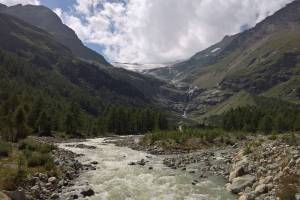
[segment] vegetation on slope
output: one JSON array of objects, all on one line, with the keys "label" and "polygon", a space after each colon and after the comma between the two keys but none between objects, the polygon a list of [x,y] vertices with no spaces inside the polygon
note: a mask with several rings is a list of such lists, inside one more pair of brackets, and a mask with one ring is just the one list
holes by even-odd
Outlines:
[{"label": "vegetation on slope", "polygon": [[30,139],[25,139],[27,140],[20,141],[19,144],[14,144],[2,141],[0,141],[0,190],[16,190],[19,184],[21,184],[25,180],[28,175],[33,174],[39,172],[47,172],[52,175],[61,173],[59,169],[55,166],[53,159],[50,154],[54,147],[50,145],[37,143]]}]

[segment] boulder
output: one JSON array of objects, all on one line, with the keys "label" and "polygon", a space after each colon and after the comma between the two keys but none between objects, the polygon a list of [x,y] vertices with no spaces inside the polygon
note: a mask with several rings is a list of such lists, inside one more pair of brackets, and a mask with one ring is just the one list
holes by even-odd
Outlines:
[{"label": "boulder", "polygon": [[53,193],[50,198],[53,199],[59,199],[59,195],[57,193]]},{"label": "boulder", "polygon": [[23,191],[8,191],[10,192],[6,192],[7,195],[10,199],[15,200],[24,200],[26,199],[25,194],[25,192]]},{"label": "boulder", "polygon": [[51,177],[48,179],[48,183],[54,184],[57,180],[57,178],[55,177]]},{"label": "boulder", "polygon": [[257,197],[256,196],[254,192],[249,192],[251,193],[247,193],[240,196],[238,200],[253,200]]},{"label": "boulder", "polygon": [[96,165],[99,163],[97,161],[93,161],[92,163],[91,161],[91,164]]},{"label": "boulder", "polygon": [[85,197],[93,196],[95,193],[92,189],[87,189],[89,190],[85,190],[80,193]]},{"label": "boulder", "polygon": [[128,163],[128,165],[136,165],[136,163],[135,162],[132,162]]},{"label": "boulder", "polygon": [[75,146],[76,148],[87,149],[95,149],[98,147],[92,146],[91,146],[83,144],[79,144]]},{"label": "boulder", "polygon": [[141,159],[141,160],[136,163],[143,166],[146,164],[146,163],[144,159]]},{"label": "boulder", "polygon": [[258,185],[255,189],[255,193],[258,195],[263,194],[267,192],[268,192],[268,186],[265,184],[260,184],[262,185]]},{"label": "boulder", "polygon": [[246,175],[239,177],[235,178],[232,180],[232,184],[229,187],[229,189],[232,193],[237,194],[243,190],[247,187],[252,185],[255,180],[255,177],[250,175]]},{"label": "boulder", "polygon": [[235,170],[231,172],[229,178],[229,182],[232,182],[233,179],[237,177],[241,176],[245,174],[245,171],[243,166],[239,166],[235,169],[233,169]]}]

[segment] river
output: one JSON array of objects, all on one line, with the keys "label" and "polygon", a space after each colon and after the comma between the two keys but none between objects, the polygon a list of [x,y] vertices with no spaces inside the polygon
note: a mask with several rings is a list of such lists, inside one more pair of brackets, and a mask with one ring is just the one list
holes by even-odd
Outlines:
[{"label": "river", "polygon": [[[119,147],[107,142],[103,137],[98,139],[91,139],[81,143],[98,147],[95,149],[82,149],[74,147],[70,147],[70,143],[66,144],[61,144],[60,147],[70,150],[78,154],[85,154],[77,159],[83,163],[89,163],[93,161],[98,161],[96,170],[83,172],[75,181],[74,187],[64,189],[62,199],[66,199],[73,194],[80,194],[80,191],[87,187],[91,188],[95,191],[95,195],[84,199],[97,200],[230,200],[236,198],[224,189],[225,181],[219,177],[211,177],[204,179],[199,179],[197,173],[193,174],[180,170],[173,170],[163,165],[163,156],[155,156],[151,155],[124,147]],[[129,162],[142,160],[140,159],[145,159],[149,161],[145,166],[135,165],[128,165]],[[198,183],[192,184],[193,180],[198,180]],[[152,171],[149,167],[153,167]]]}]

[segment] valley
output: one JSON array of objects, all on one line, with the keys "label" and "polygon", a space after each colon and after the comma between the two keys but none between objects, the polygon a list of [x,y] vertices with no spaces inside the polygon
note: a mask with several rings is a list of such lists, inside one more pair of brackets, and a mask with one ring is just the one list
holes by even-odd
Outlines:
[{"label": "valley", "polygon": [[[86,42],[81,41],[75,31],[66,25],[63,17],[44,5],[18,5],[7,6],[0,3],[0,199],[9,200],[61,199],[154,200],[212,199],[227,200],[235,199],[244,200],[300,200],[300,41],[300,0],[294,0],[254,26],[241,30],[236,34],[224,36],[221,41],[195,54],[188,59],[180,59],[162,64],[106,61],[106,57],[87,47]],[[110,28],[113,35],[117,33],[113,24]],[[103,53],[113,50],[103,48]]]}]

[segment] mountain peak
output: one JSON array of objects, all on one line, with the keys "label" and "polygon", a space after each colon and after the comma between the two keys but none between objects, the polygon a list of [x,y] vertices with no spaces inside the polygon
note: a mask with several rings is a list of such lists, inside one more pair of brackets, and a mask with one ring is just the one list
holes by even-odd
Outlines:
[{"label": "mountain peak", "polygon": [[65,46],[71,50],[74,55],[84,60],[91,62],[95,62],[107,66],[111,65],[105,60],[103,56],[86,47],[80,40],[74,31],[63,23],[61,19],[50,9],[44,6],[38,5],[23,5],[19,4],[14,6],[8,7],[1,7],[0,12],[16,17],[23,20],[28,23],[41,29],[51,34],[55,39],[57,41]]}]

